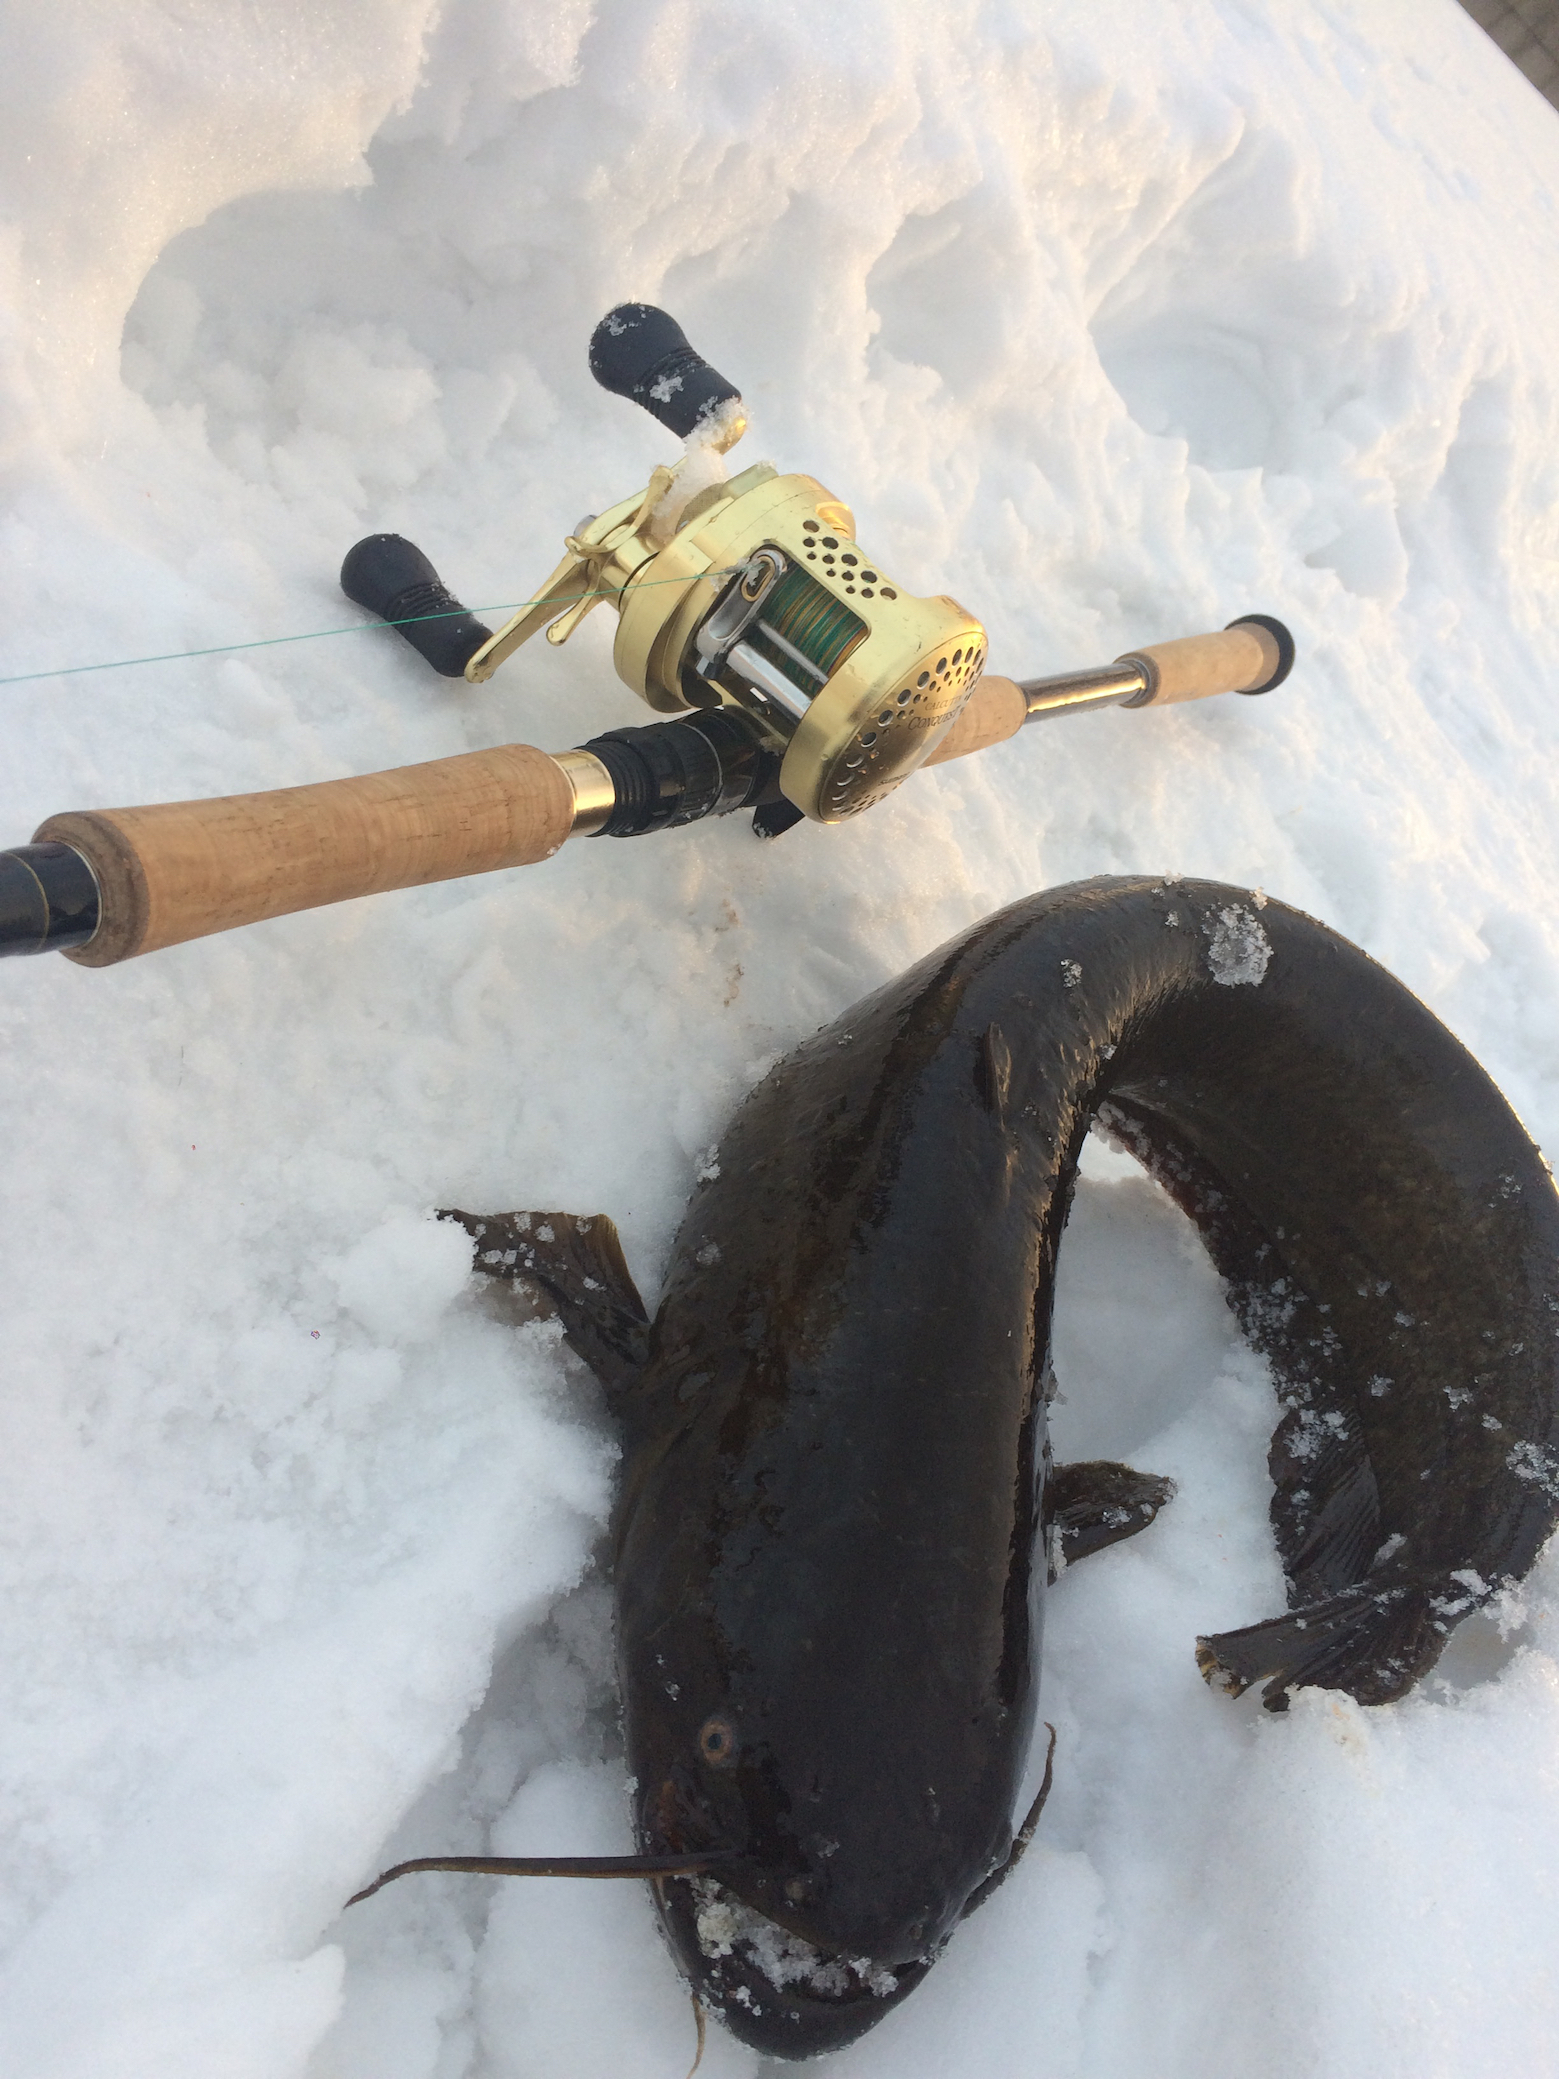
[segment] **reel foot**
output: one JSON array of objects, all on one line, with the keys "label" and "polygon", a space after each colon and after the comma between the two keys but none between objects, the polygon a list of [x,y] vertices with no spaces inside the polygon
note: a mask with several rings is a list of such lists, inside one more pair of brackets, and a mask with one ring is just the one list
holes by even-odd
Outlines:
[{"label": "reel foot", "polygon": [[782,797],[756,807],[752,821],[753,833],[762,840],[773,840],[806,819],[804,813],[787,799]]}]

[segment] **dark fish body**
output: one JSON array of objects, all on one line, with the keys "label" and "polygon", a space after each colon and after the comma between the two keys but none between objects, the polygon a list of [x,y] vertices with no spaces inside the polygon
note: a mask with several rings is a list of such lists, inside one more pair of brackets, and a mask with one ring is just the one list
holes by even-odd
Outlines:
[{"label": "dark fish body", "polygon": [[1046,1497],[1045,1389],[1055,1266],[1084,1137],[1096,1118],[1140,1156],[1198,1223],[1249,1337],[1270,1355],[1285,1411],[1272,1445],[1274,1529],[1290,1582],[1290,1612],[1198,1644],[1208,1679],[1235,1691],[1261,1679],[1275,1708],[1302,1682],[1339,1688],[1370,1704],[1399,1696],[1432,1665],[1452,1624],[1530,1566],[1559,1514],[1559,1200],[1537,1151],[1478,1064],[1409,992],[1353,945],[1286,906],[1210,882],[1103,879],[1050,891],[995,915],[919,964],[784,1061],[741,1107],[683,1221],[644,1361],[618,1370],[626,1446],[615,1532],[618,1649],[640,1845],[646,1853],[722,1852],[718,1873],[658,1885],[665,1928],[692,1983],[740,2037],[770,2054],[802,2056],[850,2041],[907,1992],[1008,1859],[1034,1721],[1047,1524],[1117,1521],[1089,1484],[1122,1468],[1060,1468]]}]

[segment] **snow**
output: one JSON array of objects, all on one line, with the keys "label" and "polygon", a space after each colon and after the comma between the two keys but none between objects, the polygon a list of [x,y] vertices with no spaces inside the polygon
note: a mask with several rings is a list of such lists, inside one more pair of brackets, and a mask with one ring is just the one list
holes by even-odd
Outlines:
[{"label": "snow", "polygon": [[[419,1878],[341,1917],[340,1901],[390,1860],[434,1851],[605,1852],[628,1845],[601,1552],[616,1447],[597,1392],[543,1323],[514,1332],[484,1312],[438,1205],[610,1212],[651,1295],[682,1204],[742,1092],[789,1046],[957,929],[1028,890],[1101,871],[1201,875],[1256,887],[1325,918],[1401,975],[1483,1059],[1541,1143],[1559,1149],[1559,932],[1553,920],[1559,659],[1559,125],[1451,0],[941,0],[921,6],[590,0],[61,0],[0,15],[0,676],[353,625],[334,573],[360,534],[405,531],[474,606],[527,599],[578,516],[636,491],[676,444],[587,376],[590,327],[616,301],[660,301],[747,397],[742,457],[819,474],[904,585],[955,594],[989,624],[995,669],[1037,676],[1264,610],[1294,627],[1300,663],[1275,695],[1068,721],[914,781],[857,824],[756,844],[741,819],[635,844],[574,844],[544,867],[339,907],[92,973],[53,958],[6,967],[0,1519],[6,1706],[0,1717],[0,2071],[26,2079],[674,2079],[692,2060],[693,2019],[640,1887]],[[1559,2073],[1559,1582],[1553,1564],[1458,1634],[1440,1680],[1385,1710],[1309,1692],[1282,1722],[1207,1690],[1192,1640],[1279,1608],[1263,1455],[1275,1408],[1192,1236],[1125,1157],[1094,1150],[1066,1244],[1056,1353],[1060,1455],[1121,1455],[1180,1484],[1154,1529],[1069,1571],[1050,1602],[1044,1713],[1057,1727],[1056,1789],[1029,1857],[905,2004],[822,2070],[841,2079],[1222,2079]],[[386,631],[8,687],[1,834],[17,842],[54,810],[295,784],[521,738],[559,749],[643,714],[613,678],[601,613],[561,651],[535,644],[481,689],[441,682]],[[712,2079],[755,2079],[756,2059],[712,2030]],[[1230,947],[1254,983],[1260,925]]]},{"label": "snow", "polygon": [[[828,1996],[850,1992],[858,1981],[883,1998],[897,1989],[896,1974],[866,1958],[826,1955],[813,1945],[783,1929],[728,1894],[712,1878],[695,1879],[693,1888],[700,1901],[695,1917],[699,1947],[705,1957],[727,1957],[744,1946],[764,1977],[778,1989],[798,1982]],[[751,2005],[751,1995],[745,1985],[737,1987],[734,1997]]]},{"label": "snow", "polygon": [[1264,930],[1250,910],[1238,903],[1221,908],[1210,933],[1206,956],[1209,970],[1217,984],[1225,986],[1255,985],[1260,984],[1270,963],[1272,948]]}]

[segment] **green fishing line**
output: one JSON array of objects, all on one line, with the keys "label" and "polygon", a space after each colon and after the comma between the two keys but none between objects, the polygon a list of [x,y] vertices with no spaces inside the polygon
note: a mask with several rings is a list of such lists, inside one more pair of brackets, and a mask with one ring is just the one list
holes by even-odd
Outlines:
[{"label": "green fishing line", "polygon": [[830,678],[840,662],[868,633],[868,624],[800,567],[792,566],[773,588],[761,608],[761,621],[812,661],[824,680]]},{"label": "green fishing line", "polygon": [[[391,622],[376,620],[334,628],[212,646],[183,651],[69,666],[0,677],[0,687],[52,678],[225,654],[387,628],[396,628],[422,621],[457,617],[468,612],[479,614],[511,614],[545,604],[570,605],[584,595],[570,594],[515,603],[503,603],[471,609],[460,607],[436,614],[416,616]],[[641,581],[641,585],[686,584],[685,577]],[[712,572],[700,574],[709,579],[726,574]],[[595,598],[607,598],[612,595],[597,591]]]}]

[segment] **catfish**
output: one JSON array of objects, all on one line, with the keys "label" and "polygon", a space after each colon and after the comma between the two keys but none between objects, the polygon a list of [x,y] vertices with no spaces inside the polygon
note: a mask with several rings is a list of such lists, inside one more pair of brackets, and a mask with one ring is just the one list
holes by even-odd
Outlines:
[{"label": "catfish", "polygon": [[1015,1825],[1035,1728],[1044,1593],[1064,1564],[1151,1525],[1172,1484],[1121,1465],[1054,1466],[1045,1429],[1056,1265],[1085,1136],[1096,1126],[1137,1156],[1197,1225],[1247,1339],[1269,1360],[1283,1411],[1270,1448],[1273,1531],[1287,1577],[1288,1610],[1195,1645],[1210,1684],[1235,1695],[1257,1682],[1276,1711],[1304,1684],[1387,1705],[1431,1669],[1454,1625],[1529,1570],[1559,1516],[1559,1197],[1538,1151],[1477,1061],[1404,986],[1333,930],[1261,894],[1206,881],[1107,877],[1021,900],[958,936],[796,1049],[742,1103],[689,1203],[651,1321],[604,1216],[450,1213],[472,1232],[477,1266],[530,1307],[542,1299],[605,1387],[625,1440],[613,1529],[616,1645],[639,1855],[619,1867],[651,1876],[664,1930],[698,2001],[764,2054],[800,2058],[848,2044],[902,1999],[1022,1853],[1044,1797]]}]

